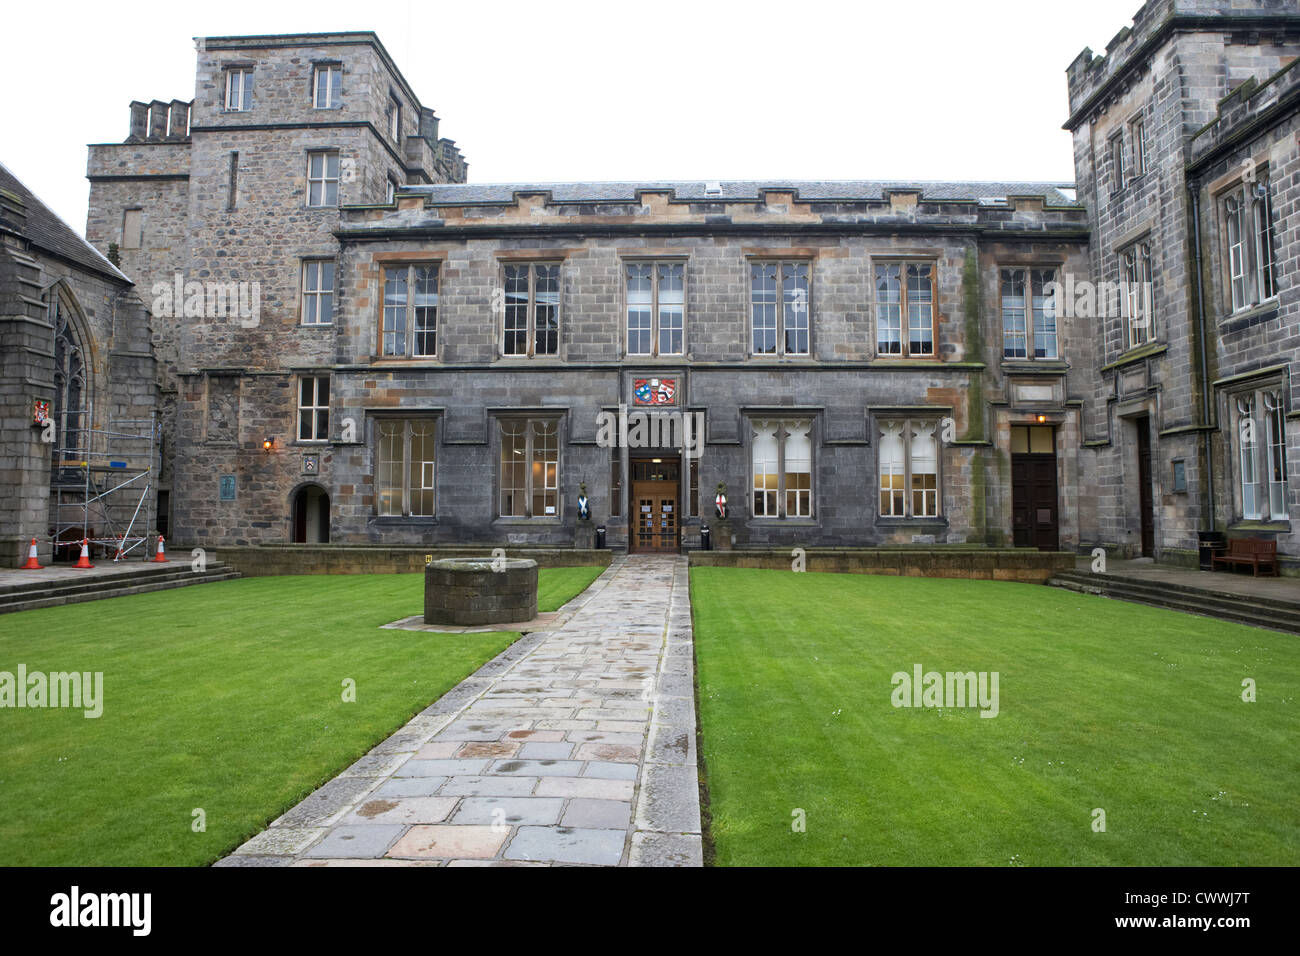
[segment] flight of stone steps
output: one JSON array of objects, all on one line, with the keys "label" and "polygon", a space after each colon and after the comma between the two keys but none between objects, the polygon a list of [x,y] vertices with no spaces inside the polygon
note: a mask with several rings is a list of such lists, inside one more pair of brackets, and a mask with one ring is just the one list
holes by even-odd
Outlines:
[{"label": "flight of stone steps", "polygon": [[16,611],[57,606],[111,597],[142,593],[241,578],[240,572],[218,561],[209,561],[204,571],[194,571],[188,562],[155,565],[140,561],[138,570],[121,571],[110,575],[90,575],[81,580],[64,577],[40,580],[40,571],[29,572],[34,578],[29,582],[0,585],[0,614]]},{"label": "flight of stone steps", "polygon": [[1103,574],[1071,571],[1056,573],[1047,583],[1070,590],[1208,616],[1255,626],[1300,634],[1300,600],[1290,601],[1259,597],[1143,579],[1139,575]]}]

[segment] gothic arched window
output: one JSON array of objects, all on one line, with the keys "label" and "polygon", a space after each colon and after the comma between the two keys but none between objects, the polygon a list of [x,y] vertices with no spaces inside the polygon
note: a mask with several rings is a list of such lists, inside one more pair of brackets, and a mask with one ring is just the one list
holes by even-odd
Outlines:
[{"label": "gothic arched window", "polygon": [[65,458],[82,450],[83,430],[88,427],[88,395],[85,354],[75,327],[71,321],[71,311],[56,291],[52,296],[51,315],[55,329],[55,360],[54,381],[55,391],[52,409],[56,430],[54,450],[57,459],[63,451]]}]

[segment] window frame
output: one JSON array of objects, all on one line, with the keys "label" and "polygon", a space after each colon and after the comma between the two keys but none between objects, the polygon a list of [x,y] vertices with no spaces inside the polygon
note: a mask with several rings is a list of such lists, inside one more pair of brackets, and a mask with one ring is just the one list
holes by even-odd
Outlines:
[{"label": "window frame", "polygon": [[[519,522],[561,522],[563,515],[563,502],[561,478],[563,462],[562,458],[563,440],[562,417],[558,415],[520,415],[496,415],[495,519]],[[503,463],[506,446],[506,424],[522,426],[525,445],[523,467],[524,484],[522,488],[509,488],[510,493],[518,493],[523,501],[523,513],[505,513],[503,505],[507,492]],[[538,434],[538,426],[553,428],[554,461],[542,460],[543,482],[542,495],[543,513],[539,515],[532,512],[537,492],[534,483],[535,465],[537,461],[535,438],[544,436]],[[554,485],[546,482],[546,467],[549,463],[554,465]],[[547,497],[551,492],[554,496],[554,513],[545,513]]]},{"label": "window frame", "polygon": [[[883,257],[872,260],[872,287],[874,323],[876,341],[874,358],[888,360],[921,360],[940,361],[938,282],[938,262],[936,258],[906,258]],[[907,272],[909,268],[925,266],[929,269],[930,352],[915,352],[911,351],[910,292]],[[899,325],[898,330],[900,351],[896,353],[881,351],[881,314],[883,305],[880,299],[880,269],[896,265],[899,270]]]},{"label": "window frame", "polygon": [[1127,178],[1134,180],[1141,178],[1147,171],[1147,154],[1146,123],[1144,115],[1140,112],[1128,122],[1130,140],[1131,168]]},{"label": "window frame", "polygon": [[[320,148],[307,150],[307,183],[305,201],[307,208],[318,209],[337,209],[341,203],[341,154],[338,148]],[[322,202],[312,203],[312,185],[320,183]],[[313,158],[322,157],[321,176],[316,178],[313,174]],[[329,174],[329,161],[332,156],[335,162],[335,173],[332,178]],[[334,186],[334,202],[328,202],[330,184]]]},{"label": "window frame", "polygon": [[[621,263],[623,296],[623,347],[625,356],[639,359],[670,358],[685,358],[689,349],[687,333],[688,320],[689,260],[684,257],[649,257],[645,258],[624,258]],[[673,266],[681,267],[681,350],[674,352],[662,352],[659,347],[663,329],[660,323],[662,307],[660,296],[660,268]],[[650,352],[634,352],[630,350],[631,337],[630,314],[631,306],[629,285],[631,268],[649,265],[651,272],[650,307]]]},{"label": "window frame", "polygon": [[[1059,288],[1058,269],[1056,265],[1040,265],[1031,263],[998,266],[998,300],[1002,326],[1002,360],[1007,361],[1029,361],[1052,362],[1061,360],[1059,314],[1055,299]],[[1008,355],[1007,346],[1008,332],[1005,286],[1007,282],[1007,273],[1020,272],[1025,274],[1023,286],[1020,334],[1024,350],[1024,355]],[[1040,274],[1043,279],[1042,283],[1044,304],[1042,311],[1045,319],[1051,318],[1051,354],[1038,355],[1037,310],[1035,306],[1035,274]],[[1054,290],[1050,296],[1045,292],[1049,285]]]},{"label": "window frame", "polygon": [[1123,191],[1127,181],[1124,151],[1124,142],[1123,129],[1121,128],[1107,138],[1107,148],[1111,167],[1110,176],[1112,188],[1111,195],[1115,195]]},{"label": "window frame", "polygon": [[[779,521],[790,520],[817,521],[816,494],[816,421],[814,417],[801,418],[755,414],[746,418],[750,433],[748,446],[749,490],[748,509],[751,521]],[[775,476],[776,487],[759,489],[756,483],[757,473],[755,455],[760,431],[772,428],[776,446]],[[786,487],[789,475],[803,473],[789,471],[787,464],[789,440],[799,433],[806,433],[808,441],[808,485],[806,489]],[[797,495],[806,491],[807,501],[807,513],[789,514],[790,493]],[[759,512],[758,497],[769,493],[775,496],[775,513]]]},{"label": "window frame", "polygon": [[[297,443],[325,444],[330,441],[329,434],[330,402],[332,394],[332,383],[330,374],[305,373],[298,376],[297,399],[297,420],[295,432]],[[311,412],[311,435],[303,437],[303,412]],[[304,404],[304,385],[311,383],[311,404]],[[325,385],[325,395],[324,404],[320,404],[322,380]],[[320,417],[324,413],[324,422],[322,428]]]},{"label": "window frame", "polygon": [[[422,415],[402,416],[384,415],[374,417],[374,456],[372,466],[372,488],[374,495],[374,514],[376,518],[395,520],[434,520],[437,516],[437,506],[439,415]],[[400,425],[402,438],[401,457],[397,463],[401,473],[401,500],[400,513],[384,513],[381,504],[384,489],[393,485],[381,485],[383,428]],[[421,433],[420,437],[428,437],[433,449],[433,460],[421,459],[421,485],[418,492],[429,491],[432,505],[431,514],[413,513],[411,509],[413,487],[411,481],[412,462],[411,449],[416,426],[430,431]],[[431,484],[425,485],[423,479],[426,466],[431,466]]]},{"label": "window frame", "polygon": [[[301,278],[299,287],[301,299],[300,308],[300,326],[313,328],[333,325],[334,308],[337,278],[337,262],[334,258],[318,257],[301,259]],[[319,284],[314,288],[309,288],[308,280],[312,267],[316,268],[318,277],[323,274],[325,265],[329,265],[330,284],[328,290]],[[328,300],[329,310],[329,319],[325,321],[320,320],[322,300]],[[315,303],[315,320],[308,321],[308,304]]]},{"label": "window frame", "polygon": [[1222,304],[1229,316],[1275,301],[1279,296],[1276,218],[1273,204],[1270,171],[1267,164],[1257,165],[1254,180],[1238,179],[1216,193],[1215,199],[1220,225],[1221,274],[1223,286]]},{"label": "window frame", "polygon": [[[252,85],[253,68],[248,66],[229,66],[224,69],[225,77],[223,103],[223,112],[247,112],[253,110],[252,93]],[[239,89],[239,97],[240,105],[232,105],[232,94],[234,90],[234,76],[240,76]]]},{"label": "window frame", "polygon": [[[1235,469],[1233,484],[1234,511],[1245,521],[1289,521],[1287,478],[1287,447],[1285,390],[1283,383],[1273,381],[1251,388],[1237,390],[1226,395],[1231,423],[1231,459]],[[1274,507],[1274,491],[1280,496],[1280,510]],[[1248,446],[1244,439],[1248,430],[1253,440]],[[1247,498],[1254,502],[1254,508],[1247,508]],[[1248,418],[1252,424],[1248,429],[1244,423]]]},{"label": "window frame", "polygon": [[[319,110],[338,109],[342,106],[341,96],[343,68],[342,63],[319,63],[313,65],[312,94],[313,109]],[[322,72],[326,77],[325,91],[326,95],[326,101],[323,105],[320,100],[321,87],[320,82]]]},{"label": "window frame", "polygon": [[[438,360],[440,356],[439,314],[441,306],[441,259],[412,261],[381,262],[377,300],[379,313],[377,326],[378,336],[376,356],[381,359]],[[387,300],[387,286],[389,275],[404,272],[403,332],[404,351],[391,353],[386,350],[388,309]],[[433,269],[433,306],[418,306],[413,291],[415,284],[415,269]],[[417,330],[415,326],[416,312],[420,308],[433,308],[433,328]],[[422,334],[433,334],[434,350],[429,352],[415,352],[418,337]],[[394,330],[391,334],[399,334]]]},{"label": "window frame", "polygon": [[[1148,234],[1119,250],[1118,257],[1121,274],[1121,288],[1127,290],[1127,296],[1121,308],[1125,346],[1123,352],[1148,345],[1157,340],[1155,324],[1156,318],[1151,239]],[[1137,319],[1145,315],[1145,332]],[[1139,291],[1148,289],[1149,295],[1142,296]]]},{"label": "window frame", "polygon": [[[901,522],[942,520],[944,516],[943,499],[944,484],[942,471],[943,459],[942,423],[944,414],[937,410],[932,416],[928,414],[877,414],[875,420],[877,459],[875,471],[876,514],[877,520]],[[902,451],[902,513],[893,513],[892,500],[895,489],[891,486],[888,490],[891,498],[891,511],[887,513],[882,506],[886,490],[882,485],[885,439],[890,433],[886,430],[898,424]],[[934,458],[934,489],[914,488],[913,475],[929,472],[916,472],[913,467],[913,439],[920,436],[914,428],[933,425]],[[932,514],[916,514],[914,504],[918,490],[922,495],[933,493],[934,509]]]},{"label": "window frame", "polygon": [[[751,257],[748,261],[750,269],[749,290],[748,354],[754,358],[812,357],[812,336],[811,299],[813,271],[813,260],[806,258],[788,258]],[[756,311],[760,305],[770,305],[775,309],[774,349],[770,351],[758,351]],[[755,275],[757,269],[775,267],[775,301],[771,303],[756,302]],[[787,302],[785,290],[786,272],[787,267],[803,268],[804,283],[802,301],[796,296],[793,303]],[[807,347],[803,350],[791,351],[786,348],[791,330],[797,335],[802,330],[807,340]],[[804,328],[787,328],[788,312],[804,313]]]},{"label": "window frame", "polygon": [[[515,359],[540,357],[547,358],[559,358],[561,347],[563,285],[563,260],[533,260],[501,261],[499,277],[503,294],[508,294],[511,269],[527,269],[527,283],[524,327],[526,349],[521,352],[506,351],[510,333],[507,324],[510,317],[511,304],[508,298],[504,300],[498,331],[498,353],[503,358]],[[537,351],[538,326],[537,321],[537,284],[539,268],[555,269],[554,337],[555,346],[553,351]]]},{"label": "window frame", "polygon": [[401,132],[402,104],[394,92],[390,90],[386,115],[386,126],[389,137],[395,142],[400,144]]}]

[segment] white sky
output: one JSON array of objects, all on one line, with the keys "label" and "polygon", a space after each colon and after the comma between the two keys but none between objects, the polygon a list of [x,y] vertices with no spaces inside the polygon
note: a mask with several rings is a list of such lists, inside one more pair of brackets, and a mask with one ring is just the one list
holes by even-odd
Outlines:
[{"label": "white sky", "polygon": [[5,0],[5,55],[0,61],[0,160],[78,231],[85,231],[87,142],[121,142],[128,133],[128,102],[194,97],[194,36],[375,30],[420,98],[442,118],[440,134],[457,140],[475,182],[670,179],[938,179],[1074,181],[1070,139],[1060,127],[1067,114],[1066,67],[1085,45],[1099,53],[1140,6],[1140,0],[989,0],[985,2],[802,0],[735,2],[712,0],[460,2],[448,4],[410,0],[219,1],[215,3]]}]

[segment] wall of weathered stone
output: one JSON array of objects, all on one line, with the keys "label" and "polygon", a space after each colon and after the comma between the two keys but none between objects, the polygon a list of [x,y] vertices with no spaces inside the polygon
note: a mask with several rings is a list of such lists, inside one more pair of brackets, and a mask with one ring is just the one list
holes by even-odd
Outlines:
[{"label": "wall of weathered stone", "polygon": [[[1095,460],[1083,464],[1097,495],[1096,529],[1083,540],[1131,555],[1140,552],[1140,516],[1136,445],[1141,416],[1150,416],[1156,553],[1193,549],[1210,520],[1203,450],[1218,422],[1205,414],[1200,358],[1191,203],[1186,176],[1193,135],[1216,116],[1218,102],[1247,77],[1269,75],[1297,55],[1300,26],[1292,10],[1289,22],[1275,4],[1246,5],[1219,0],[1150,0],[1097,58],[1085,49],[1069,68],[1068,75],[1078,197],[1088,208],[1091,231],[1092,277],[1097,281],[1122,279],[1122,250],[1143,239],[1151,241],[1154,294],[1154,342],[1130,349],[1122,317],[1113,314],[1096,323],[1098,377],[1094,394],[1083,410],[1084,440]],[[1115,134],[1123,136],[1125,161],[1132,169],[1132,121],[1145,121],[1147,172],[1117,186],[1108,145]],[[1173,461],[1186,462],[1188,491],[1173,489]],[[1221,374],[1212,355],[1209,380]]]}]

